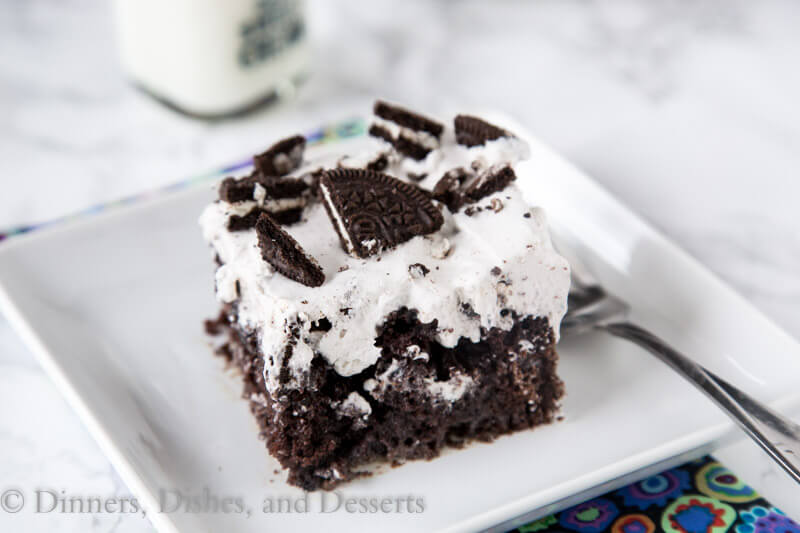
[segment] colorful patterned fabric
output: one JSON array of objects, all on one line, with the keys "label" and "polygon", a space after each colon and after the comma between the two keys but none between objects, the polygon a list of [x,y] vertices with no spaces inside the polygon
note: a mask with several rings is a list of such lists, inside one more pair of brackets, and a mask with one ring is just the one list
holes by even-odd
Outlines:
[{"label": "colorful patterned fabric", "polygon": [[636,482],[620,489],[527,524],[514,530],[521,533],[540,532],[549,533],[582,532],[593,533],[609,532],[616,533],[724,533],[800,533],[800,526],[771,505],[730,471],[709,456]]}]

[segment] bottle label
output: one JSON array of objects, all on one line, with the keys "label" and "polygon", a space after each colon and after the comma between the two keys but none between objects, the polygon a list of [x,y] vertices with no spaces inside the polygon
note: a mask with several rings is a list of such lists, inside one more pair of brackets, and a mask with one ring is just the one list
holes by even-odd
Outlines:
[{"label": "bottle label", "polygon": [[240,25],[241,44],[238,51],[238,62],[244,68],[251,68],[259,65],[277,55],[301,40],[304,36],[306,30],[302,14],[302,3],[291,0],[257,0],[255,8],[255,13]]}]

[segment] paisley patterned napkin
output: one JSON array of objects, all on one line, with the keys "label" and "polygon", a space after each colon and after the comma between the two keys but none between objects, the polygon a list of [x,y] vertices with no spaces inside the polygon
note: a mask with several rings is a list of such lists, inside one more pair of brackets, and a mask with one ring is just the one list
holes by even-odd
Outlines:
[{"label": "paisley patterned napkin", "polygon": [[514,530],[519,533],[542,532],[548,533],[567,532],[596,533],[606,532],[619,533],[651,533],[655,532],[680,533],[800,533],[800,526],[768,502],[725,467],[709,455],[699,460],[674,468],[525,525]]}]

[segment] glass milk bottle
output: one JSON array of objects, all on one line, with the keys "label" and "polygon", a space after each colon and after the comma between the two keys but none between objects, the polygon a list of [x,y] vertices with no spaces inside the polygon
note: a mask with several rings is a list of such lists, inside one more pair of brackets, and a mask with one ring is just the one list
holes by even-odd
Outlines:
[{"label": "glass milk bottle", "polygon": [[309,56],[303,13],[303,2],[292,0],[115,0],[114,13],[123,68],[136,84],[163,102],[185,113],[202,117],[220,117],[242,113],[291,89],[304,73]]}]

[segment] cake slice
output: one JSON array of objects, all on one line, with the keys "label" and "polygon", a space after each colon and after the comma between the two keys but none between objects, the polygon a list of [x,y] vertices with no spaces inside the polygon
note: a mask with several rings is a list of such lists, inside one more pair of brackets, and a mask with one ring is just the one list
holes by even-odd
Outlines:
[{"label": "cake slice", "polygon": [[219,199],[207,207],[201,217],[201,227],[216,259],[216,293],[223,311],[211,331],[227,335],[221,352],[243,371],[245,393],[271,453],[289,472],[289,482],[308,490],[327,489],[364,474],[367,463],[436,457],[445,446],[460,446],[471,440],[489,441],[498,436],[553,421],[564,388],[556,373],[558,327],[566,308],[569,279],[568,263],[552,249],[542,209],[527,206],[515,182],[536,179],[535,175],[516,175],[516,164],[529,155],[526,144],[510,132],[472,116],[460,115],[450,125],[384,102],[378,102],[370,143],[361,153],[309,158],[300,137],[290,137],[265,151],[251,175],[222,181]]}]

